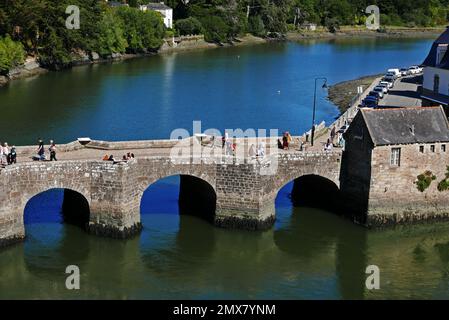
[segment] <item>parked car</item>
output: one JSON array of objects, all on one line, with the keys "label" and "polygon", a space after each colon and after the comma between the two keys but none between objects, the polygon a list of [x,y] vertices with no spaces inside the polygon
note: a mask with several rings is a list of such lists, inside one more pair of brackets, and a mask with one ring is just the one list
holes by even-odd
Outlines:
[{"label": "parked car", "polygon": [[402,68],[399,70],[402,76],[407,76],[411,75],[411,71],[409,69],[405,68]]},{"label": "parked car", "polygon": [[376,101],[372,100],[364,100],[362,103],[362,107],[369,108],[376,108],[378,107],[378,103]]},{"label": "parked car", "polygon": [[423,72],[423,69],[418,66],[411,66],[409,69],[411,73],[412,74],[414,75],[419,74]]},{"label": "parked car", "polygon": [[385,77],[393,77],[395,80],[400,77],[395,73],[391,72],[387,72],[389,73],[386,73]]},{"label": "parked car", "polygon": [[396,79],[394,76],[395,75],[387,75],[381,80],[392,83],[393,87],[394,85],[394,83]]},{"label": "parked car", "polygon": [[379,98],[374,96],[368,96],[362,101],[362,105],[367,105],[365,104],[369,101],[375,102],[377,105],[379,102]]},{"label": "parked car", "polygon": [[372,96],[377,98],[379,99],[383,99],[383,92],[381,91],[370,91],[368,96]]},{"label": "parked car", "polygon": [[379,85],[375,87],[374,87],[373,91],[377,91],[383,93],[383,94],[387,94],[389,90],[386,85],[384,86]]},{"label": "parked car", "polygon": [[385,86],[383,85],[387,86],[388,89],[390,89],[394,87],[394,83],[392,82],[384,81],[380,81],[379,84],[381,86]]},{"label": "parked car", "polygon": [[393,69],[388,69],[387,72],[387,74],[391,74],[393,75],[397,78],[401,77],[401,74],[400,70],[396,68],[391,68]]}]

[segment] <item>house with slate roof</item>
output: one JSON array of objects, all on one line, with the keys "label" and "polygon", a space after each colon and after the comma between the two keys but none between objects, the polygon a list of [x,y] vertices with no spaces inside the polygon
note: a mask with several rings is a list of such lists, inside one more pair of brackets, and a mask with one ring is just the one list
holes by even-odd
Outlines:
[{"label": "house with slate roof", "polygon": [[431,103],[443,105],[447,107],[449,103],[449,53],[448,49],[449,41],[449,26],[442,35],[434,42],[428,55],[423,64],[424,68],[424,74],[422,98],[431,102]]},{"label": "house with slate roof", "polygon": [[[355,208],[354,220],[368,226],[375,226],[420,221],[420,220],[449,218],[449,191],[439,191],[438,184],[447,179],[449,160],[449,123],[442,107],[423,107],[383,109],[360,109],[344,136],[345,140],[345,148],[342,158],[340,180],[342,194],[346,197],[350,206]],[[427,177],[430,184],[422,191],[419,181]]]},{"label": "house with slate roof", "polygon": [[170,7],[164,4],[164,2],[157,3],[153,3],[151,2],[149,3],[144,5],[140,5],[140,10],[145,11],[150,10],[158,12],[161,14],[165,25],[167,28],[172,29],[173,27],[173,9]]}]

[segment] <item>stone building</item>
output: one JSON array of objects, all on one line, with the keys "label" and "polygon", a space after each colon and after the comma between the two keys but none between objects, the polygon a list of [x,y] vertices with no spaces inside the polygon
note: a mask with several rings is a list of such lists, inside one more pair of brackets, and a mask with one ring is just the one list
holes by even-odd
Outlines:
[{"label": "stone building", "polygon": [[346,144],[342,159],[340,178],[341,192],[347,200],[347,204],[354,213],[352,215],[355,221],[368,226],[377,226],[412,222],[422,220],[449,218],[449,191],[441,190],[445,188],[449,162],[449,125],[442,106],[438,107],[389,109],[360,109],[344,136]]}]

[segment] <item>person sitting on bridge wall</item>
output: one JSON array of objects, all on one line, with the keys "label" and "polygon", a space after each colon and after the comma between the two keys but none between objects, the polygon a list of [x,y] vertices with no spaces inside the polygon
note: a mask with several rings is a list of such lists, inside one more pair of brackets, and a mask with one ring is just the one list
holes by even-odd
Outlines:
[{"label": "person sitting on bridge wall", "polygon": [[16,147],[14,146],[13,145],[7,157],[7,161],[9,165],[17,163],[17,160]]}]

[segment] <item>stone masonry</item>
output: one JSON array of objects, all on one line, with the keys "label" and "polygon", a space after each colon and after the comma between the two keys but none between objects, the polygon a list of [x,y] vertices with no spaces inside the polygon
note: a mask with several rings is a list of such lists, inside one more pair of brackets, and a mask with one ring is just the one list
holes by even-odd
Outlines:
[{"label": "stone masonry", "polygon": [[[274,201],[279,190],[290,181],[305,175],[319,175],[339,185],[339,178],[341,153],[337,151],[329,153],[319,152],[302,152],[292,151],[287,153],[274,154],[263,159],[246,159],[206,157],[196,161],[189,158],[174,162],[167,152],[163,155],[138,157],[125,163],[114,163],[106,161],[86,159],[66,160],[55,162],[21,162],[0,170],[0,245],[22,240],[25,236],[25,229],[23,219],[25,206],[32,197],[47,190],[57,188],[73,190],[84,196],[90,207],[90,219],[88,231],[94,234],[123,238],[129,237],[139,232],[142,227],[140,221],[140,203],[144,192],[150,185],[163,178],[174,175],[191,176],[206,182],[212,187],[216,195],[216,210],[213,220],[216,226],[257,230],[271,227],[275,219]],[[68,153],[72,147],[80,156],[89,150],[75,142],[59,148]],[[105,143],[106,147],[98,155],[109,150],[119,150],[123,143]],[[147,145],[154,149],[156,143],[152,141],[147,144],[128,142],[128,146],[138,145],[141,149]],[[266,174],[267,167],[275,168],[271,174]],[[143,148],[138,153],[144,154]]]}]

